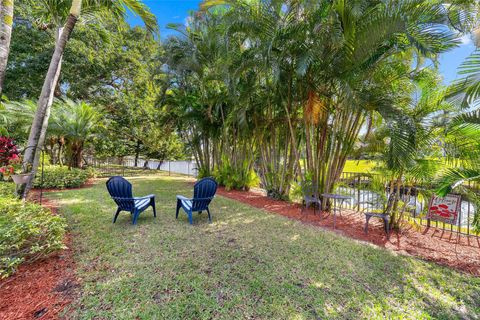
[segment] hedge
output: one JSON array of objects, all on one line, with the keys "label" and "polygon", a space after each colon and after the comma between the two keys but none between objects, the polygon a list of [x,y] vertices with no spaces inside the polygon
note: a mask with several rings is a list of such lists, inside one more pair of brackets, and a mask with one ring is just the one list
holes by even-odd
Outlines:
[{"label": "hedge", "polygon": [[57,189],[72,188],[79,187],[86,183],[87,180],[95,174],[95,173],[90,170],[85,170],[74,168],[69,169],[68,167],[64,166],[46,166],[44,169],[43,185],[42,186],[41,172],[38,173],[34,182],[34,187],[37,188],[41,187],[46,188],[53,188]]},{"label": "hedge", "polygon": [[[15,199],[13,196],[3,195],[0,199],[0,278],[5,278],[14,273],[19,264],[23,262],[30,262],[43,257],[57,250],[64,248],[63,240],[65,233],[66,223],[64,218],[52,214],[49,210],[44,208],[37,204],[28,202],[24,203],[20,200]],[[4,190],[8,189],[7,183],[0,183],[0,190]]]}]

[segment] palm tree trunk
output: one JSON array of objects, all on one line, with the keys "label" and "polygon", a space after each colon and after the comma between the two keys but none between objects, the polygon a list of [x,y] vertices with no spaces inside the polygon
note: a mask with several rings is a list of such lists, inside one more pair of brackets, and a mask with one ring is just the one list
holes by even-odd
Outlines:
[{"label": "palm tree trunk", "polygon": [[13,22],[14,0],[0,0],[0,100],[1,100],[3,89],[5,76],[10,48],[11,36],[12,32]]},{"label": "palm tree trunk", "polygon": [[27,172],[30,166],[32,176],[27,185],[23,187],[23,198],[25,199],[31,187],[38,167],[40,156],[40,152],[44,142],[50,114],[50,107],[53,101],[53,96],[60,72],[61,64],[64,51],[67,43],[79,17],[81,8],[82,0],[73,0],[70,13],[63,28],[58,30],[58,40],[56,43],[55,49],[42,89],[38,103],[38,105],[32,125],[24,158],[24,166]]},{"label": "palm tree trunk", "polygon": [[63,166],[63,153],[65,142],[65,138],[61,136],[58,139],[58,154],[57,159],[60,166]]}]

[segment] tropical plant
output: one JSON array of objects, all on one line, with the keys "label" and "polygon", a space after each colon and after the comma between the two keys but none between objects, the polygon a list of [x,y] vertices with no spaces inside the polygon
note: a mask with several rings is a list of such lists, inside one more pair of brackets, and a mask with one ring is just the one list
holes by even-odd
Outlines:
[{"label": "tropical plant", "polygon": [[0,125],[8,136],[14,138],[18,145],[22,145],[26,142],[30,128],[36,109],[36,101],[25,99],[18,101],[7,101],[3,103],[3,109],[2,116],[0,119]]},{"label": "tropical plant", "polygon": [[35,203],[25,203],[16,199],[13,196],[5,195],[0,196],[0,278],[5,278],[14,273],[19,264],[23,262],[31,262],[45,257],[52,252],[65,248],[63,241],[65,233],[66,223],[64,218],[58,215],[53,215],[50,211]]},{"label": "tropical plant", "polygon": [[96,111],[94,107],[84,102],[77,102],[67,99],[65,100],[57,100],[55,108],[56,112],[53,114],[51,126],[50,134],[62,139],[65,144],[69,167],[82,168],[83,153],[86,142],[92,139],[95,131],[100,124],[101,118],[100,114]]},{"label": "tropical plant", "polygon": [[15,143],[13,139],[4,136],[0,136],[0,173],[4,179],[15,173],[18,169],[19,164],[21,164],[21,160],[19,156],[19,152]]},{"label": "tropical plant", "polygon": [[[372,154],[376,153],[381,165],[375,169],[381,174],[382,183],[377,184],[379,193],[385,200],[393,197],[390,220],[392,227],[398,228],[408,207],[413,193],[424,192],[431,192],[432,182],[436,177],[443,162],[443,151],[438,147],[441,143],[445,134],[446,126],[442,123],[445,113],[454,110],[453,106],[444,100],[446,90],[441,84],[441,80],[433,70],[423,69],[411,82],[410,90],[404,91],[405,97],[397,101],[396,107],[399,115],[385,118],[367,133],[371,137],[363,140],[362,148]],[[383,197],[385,192],[389,193]],[[421,190],[417,187],[421,186]]]},{"label": "tropical plant", "polygon": [[[126,9],[130,9],[141,17],[149,30],[154,31],[157,29],[156,19],[144,4],[139,0],[118,1],[104,0],[98,0],[86,1],[78,0],[52,1],[48,0],[45,7],[54,10],[46,12],[55,16],[63,17],[64,25],[57,29],[57,39],[54,52],[52,58],[38,102],[37,110],[32,125],[24,158],[24,162],[32,167],[32,172],[34,176],[39,163],[40,150],[44,143],[47,129],[51,106],[60,73],[61,63],[65,48],[72,32],[81,15],[82,4],[85,4],[85,9],[90,8],[98,13],[103,12],[109,12],[121,19],[125,17]],[[24,188],[23,195],[25,198],[31,186],[31,179]],[[87,9],[85,16],[89,18],[89,12]]]},{"label": "tropical plant", "polygon": [[0,0],[0,102],[1,104],[5,76],[10,48],[11,37],[12,33],[13,24],[14,6],[14,0]]},{"label": "tropical plant", "polygon": [[347,158],[352,152],[362,129],[373,118],[402,118],[402,109],[394,106],[410,94],[408,82],[424,67],[421,62],[424,57],[435,60],[437,55],[457,45],[458,41],[454,32],[448,29],[448,11],[441,3],[419,1],[374,3],[369,1],[351,2],[339,1],[327,2],[293,1],[204,1],[202,11],[191,17],[186,28],[177,28],[183,34],[167,43],[169,57],[167,61],[173,74],[175,98],[172,105],[183,105],[186,113],[179,113],[179,127],[189,128],[185,133],[200,166],[207,173],[226,160],[230,165],[248,154],[250,163],[255,163],[264,188],[280,198],[288,195],[292,181],[298,176],[303,182],[308,175],[321,193],[332,191],[342,172]]},{"label": "tropical plant", "polygon": [[86,170],[75,168],[69,168],[66,166],[50,166],[48,165],[44,167],[42,177],[37,176],[34,182],[34,188],[53,188],[57,189],[72,188],[80,187],[85,184],[90,177],[90,173]]}]

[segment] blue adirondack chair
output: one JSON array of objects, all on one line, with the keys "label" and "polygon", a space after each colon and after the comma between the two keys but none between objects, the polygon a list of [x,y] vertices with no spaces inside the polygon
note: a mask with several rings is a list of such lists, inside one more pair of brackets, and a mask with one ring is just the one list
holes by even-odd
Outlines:
[{"label": "blue adirondack chair", "polygon": [[123,211],[127,211],[131,213],[132,217],[132,221],[135,226],[139,215],[151,205],[153,209],[154,217],[156,217],[155,199],[155,195],[149,195],[142,197],[133,197],[132,190],[132,185],[127,180],[122,177],[118,176],[114,176],[109,179],[106,184],[108,190],[110,195],[117,205],[118,207],[113,220],[113,223],[115,223],[120,212]]},{"label": "blue adirondack chair", "polygon": [[202,213],[202,211],[206,210],[208,214],[209,222],[211,222],[211,216],[210,211],[208,206],[214,197],[217,189],[217,182],[212,178],[205,178],[195,183],[194,188],[194,193],[193,198],[187,198],[178,194],[177,197],[176,218],[178,219],[179,211],[181,207],[186,213],[188,217],[190,224],[193,224],[193,218],[192,216],[193,212],[197,212]]}]

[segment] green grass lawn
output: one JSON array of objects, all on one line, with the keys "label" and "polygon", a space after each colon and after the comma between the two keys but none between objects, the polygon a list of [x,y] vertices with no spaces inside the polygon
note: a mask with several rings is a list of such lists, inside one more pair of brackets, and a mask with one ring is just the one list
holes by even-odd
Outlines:
[{"label": "green grass lawn", "polygon": [[373,173],[374,169],[377,164],[375,161],[365,160],[347,160],[343,171],[345,172],[362,173]]},{"label": "green grass lawn", "polygon": [[205,213],[201,216],[195,215],[194,226],[189,226],[185,213],[175,220],[175,194],[191,195],[191,186],[182,177],[151,176],[131,178],[136,195],[156,193],[158,217],[154,219],[150,209],[141,214],[137,226],[131,226],[129,214],[122,213],[115,225],[111,221],[115,208],[106,191],[104,183],[99,183],[92,188],[60,192],[48,195],[61,203],[61,211],[67,218],[74,235],[75,260],[82,283],[79,296],[67,312],[68,319],[318,319],[457,319],[478,319],[480,315],[480,279],[458,273],[449,269],[408,257],[395,255],[388,251],[354,241],[315,227],[302,224],[219,196],[212,203],[213,223],[208,225]]}]

